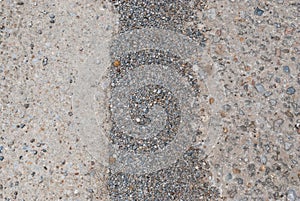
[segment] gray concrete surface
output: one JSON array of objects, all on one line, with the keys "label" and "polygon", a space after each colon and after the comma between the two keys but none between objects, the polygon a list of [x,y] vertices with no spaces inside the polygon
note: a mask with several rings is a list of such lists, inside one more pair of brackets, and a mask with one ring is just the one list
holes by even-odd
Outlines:
[{"label": "gray concrete surface", "polygon": [[0,0],[0,199],[7,200],[209,200],[300,200],[300,96],[300,28],[300,3],[292,0],[258,1],[223,0],[217,1],[184,0],[102,1],[93,0],[75,1]]}]

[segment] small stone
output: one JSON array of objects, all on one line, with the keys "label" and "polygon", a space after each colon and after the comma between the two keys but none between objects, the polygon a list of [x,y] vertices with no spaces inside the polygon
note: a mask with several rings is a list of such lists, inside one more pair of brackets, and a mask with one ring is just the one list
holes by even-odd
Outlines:
[{"label": "small stone", "polygon": [[115,67],[119,67],[121,63],[120,62],[119,60],[115,60],[113,63],[114,68]]},{"label": "small stone", "polygon": [[25,104],[24,105],[24,106],[26,109],[29,108],[29,104],[27,103]]},{"label": "small stone", "polygon": [[3,161],[4,160],[4,156],[0,156],[0,161]]},{"label": "small stone", "polygon": [[295,191],[292,189],[291,189],[287,191],[287,200],[290,201],[296,201],[297,196]]},{"label": "small stone", "polygon": [[0,146],[0,152],[1,154],[4,148],[3,146]]},{"label": "small stone", "polygon": [[232,174],[230,172],[226,177],[225,179],[228,181],[232,179]]},{"label": "small stone", "polygon": [[264,95],[266,98],[272,95],[273,93],[269,91],[268,91],[264,93]]},{"label": "small stone", "polygon": [[45,57],[42,62],[42,65],[45,66],[48,64],[48,59],[49,58]]},{"label": "small stone", "polygon": [[264,11],[260,9],[257,7],[254,12],[254,14],[258,16],[262,16],[264,12]]},{"label": "small stone", "polygon": [[211,97],[210,99],[209,97],[209,104],[213,104],[215,100],[213,100],[215,99]]},{"label": "small stone", "polygon": [[247,72],[251,70],[251,67],[250,66],[245,66],[244,68],[246,72],[247,70]]},{"label": "small stone", "polygon": [[237,183],[241,185],[243,184],[243,179],[241,178],[237,178]]},{"label": "small stone", "polygon": [[51,13],[50,15],[49,13],[49,17],[52,19],[56,18],[55,17],[55,15]]},{"label": "small stone", "polygon": [[94,193],[94,190],[90,188],[86,190],[90,193]]},{"label": "small stone", "polygon": [[228,104],[224,104],[226,105],[223,105],[223,108],[226,112],[230,110],[231,108],[232,107]]},{"label": "small stone", "polygon": [[261,168],[260,166],[259,171],[264,172],[266,168],[265,165],[261,165]]},{"label": "small stone", "polygon": [[267,162],[267,157],[263,155],[262,155],[260,160],[261,160],[262,165],[263,164],[266,164]]},{"label": "small stone", "polygon": [[114,164],[116,162],[116,158],[112,157],[109,157],[109,164]]},{"label": "small stone", "polygon": [[274,99],[271,99],[270,101],[269,99],[269,103],[271,106],[275,106],[277,103],[278,102]]},{"label": "small stone", "polygon": [[283,66],[283,70],[284,72],[289,74],[290,73],[290,69],[289,66]]},{"label": "small stone", "polygon": [[287,94],[289,95],[293,95],[296,91],[294,87],[289,87],[286,91]]},{"label": "small stone", "polygon": [[247,168],[249,172],[250,177],[251,176],[254,176],[255,174],[255,170],[256,168],[254,163],[250,164],[249,164]]},{"label": "small stone", "polygon": [[281,126],[284,122],[284,120],[282,119],[278,119],[273,122],[274,129],[281,127]]},{"label": "small stone", "polygon": [[291,143],[285,142],[284,147],[285,150],[288,151],[291,149],[292,145]]},{"label": "small stone", "polygon": [[233,168],[233,173],[236,174],[240,174],[241,172],[241,170],[237,168]]},{"label": "small stone", "polygon": [[257,92],[261,93],[265,92],[265,89],[263,85],[259,83],[255,85],[255,87],[257,91]]},{"label": "small stone", "polygon": [[244,111],[240,109],[239,112],[240,115],[245,115],[245,112]]},{"label": "small stone", "polygon": [[292,118],[294,117],[293,113],[288,110],[289,111],[287,111],[284,113],[287,117]]}]

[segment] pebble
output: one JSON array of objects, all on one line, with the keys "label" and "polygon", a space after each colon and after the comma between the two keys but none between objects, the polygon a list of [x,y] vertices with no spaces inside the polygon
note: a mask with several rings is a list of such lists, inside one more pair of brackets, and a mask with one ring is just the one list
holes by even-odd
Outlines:
[{"label": "pebble", "polygon": [[4,160],[4,156],[0,156],[0,161],[3,161]]},{"label": "pebble", "polygon": [[295,191],[292,189],[291,189],[287,191],[287,200],[290,201],[296,201],[297,196]]},{"label": "pebble", "polygon": [[272,95],[273,93],[269,91],[268,91],[264,93],[264,95],[266,98]]},{"label": "pebble", "polygon": [[265,92],[265,89],[263,85],[259,83],[255,85],[255,90],[256,88],[257,92],[261,93]]},{"label": "pebble", "polygon": [[269,102],[269,103],[271,106],[275,106],[277,103],[278,102],[274,99],[270,99]]},{"label": "pebble", "polygon": [[232,174],[230,173],[229,172],[225,178],[227,182],[228,181],[232,179]]},{"label": "pebble", "polygon": [[42,65],[45,66],[48,64],[48,58],[46,56],[42,61]]},{"label": "pebble", "polygon": [[262,165],[263,164],[266,164],[267,162],[267,157],[264,155],[262,155],[260,160],[261,160]]},{"label": "pebble", "polygon": [[1,154],[4,148],[3,146],[0,146],[0,152]]},{"label": "pebble", "polygon": [[264,12],[264,11],[260,9],[257,7],[254,12],[254,14],[258,16],[262,16]]},{"label": "pebble", "polygon": [[281,126],[284,122],[284,120],[280,118],[280,119],[275,120],[273,124],[274,124],[274,129],[281,127]]},{"label": "pebble", "polygon": [[289,87],[286,91],[287,94],[289,95],[293,95],[296,91],[294,87]]},{"label": "pebble", "polygon": [[241,178],[237,178],[237,183],[241,185],[243,184],[243,179]]},{"label": "pebble", "polygon": [[121,63],[119,62],[121,61],[117,60],[113,62],[113,66],[115,67],[119,67]]},{"label": "pebble", "polygon": [[230,110],[231,108],[232,107],[228,104],[224,104],[226,105],[223,105],[223,108],[226,112]]},{"label": "pebble", "polygon": [[49,13],[49,17],[52,19],[56,18],[55,17],[55,15],[51,13],[50,15]]},{"label": "pebble", "polygon": [[284,72],[289,74],[290,73],[290,69],[289,66],[283,66],[283,70]]},{"label": "pebble", "polygon": [[291,143],[285,142],[284,147],[286,151],[289,151],[291,149],[292,145]]}]

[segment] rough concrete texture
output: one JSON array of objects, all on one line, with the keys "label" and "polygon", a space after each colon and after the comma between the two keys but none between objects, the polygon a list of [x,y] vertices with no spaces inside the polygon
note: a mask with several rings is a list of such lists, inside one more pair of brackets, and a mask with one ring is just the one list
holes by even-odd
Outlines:
[{"label": "rough concrete texture", "polygon": [[300,41],[300,2],[291,0],[258,1],[222,0],[218,1],[184,0],[99,1],[95,0],[74,1],[0,0],[0,199],[7,200],[209,200],[300,200]]}]

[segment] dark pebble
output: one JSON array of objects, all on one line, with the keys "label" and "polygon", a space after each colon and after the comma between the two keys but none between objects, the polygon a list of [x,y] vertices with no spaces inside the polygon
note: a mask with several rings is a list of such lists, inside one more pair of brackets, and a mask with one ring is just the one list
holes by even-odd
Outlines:
[{"label": "dark pebble", "polygon": [[287,94],[289,95],[293,95],[296,91],[294,87],[289,87],[286,91]]},{"label": "dark pebble", "polygon": [[24,106],[26,109],[29,108],[29,104],[27,103],[25,104],[24,105]]},{"label": "dark pebble", "polygon": [[283,66],[283,71],[286,73],[290,73],[290,69],[289,66]]},{"label": "dark pebble", "polygon": [[48,64],[48,59],[49,58],[45,57],[42,62],[42,65],[45,66]]},{"label": "dark pebble", "polygon": [[229,111],[231,108],[232,107],[228,104],[224,105],[223,104],[223,108],[225,111]]},{"label": "dark pebble", "polygon": [[0,161],[3,161],[4,160],[4,156],[0,156]]},{"label": "dark pebble", "polygon": [[243,179],[241,178],[237,178],[238,185],[239,183],[240,185],[243,184]]},{"label": "dark pebble", "polygon": [[254,12],[255,15],[262,16],[263,14],[265,12],[257,7]]},{"label": "dark pebble", "polygon": [[0,146],[0,153],[2,153],[4,147],[2,146]]}]

